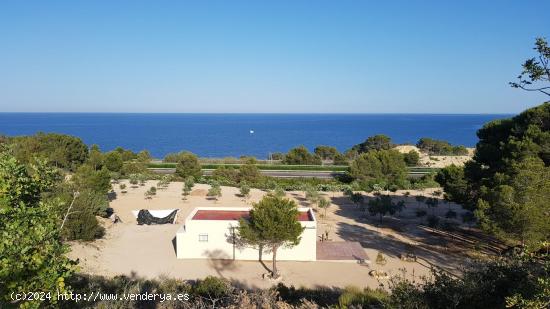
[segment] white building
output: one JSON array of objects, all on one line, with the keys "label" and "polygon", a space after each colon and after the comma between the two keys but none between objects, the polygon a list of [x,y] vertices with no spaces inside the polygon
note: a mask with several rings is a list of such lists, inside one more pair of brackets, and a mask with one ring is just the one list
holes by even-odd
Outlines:
[{"label": "white building", "polygon": [[[260,256],[259,249],[234,243],[235,234],[239,219],[248,217],[250,208],[236,207],[200,207],[194,209],[186,219],[184,224],[178,231],[176,237],[177,259],[203,259],[207,258],[220,259],[253,260],[258,260]],[[308,208],[299,208],[300,215],[298,219],[304,228],[299,245],[289,248],[282,247],[277,250],[277,260],[312,261],[316,260],[317,228],[314,213]],[[262,254],[262,259],[267,260],[272,258],[271,252],[265,250]]]}]

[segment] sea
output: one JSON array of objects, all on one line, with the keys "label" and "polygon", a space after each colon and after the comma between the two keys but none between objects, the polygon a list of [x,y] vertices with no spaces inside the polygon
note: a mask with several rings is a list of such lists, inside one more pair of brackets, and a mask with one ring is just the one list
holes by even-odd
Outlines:
[{"label": "sea", "polygon": [[474,147],[478,140],[475,132],[491,120],[507,118],[512,115],[494,114],[242,114],[126,113],[0,113],[0,135],[16,136],[33,134],[39,132],[52,132],[73,135],[79,137],[88,145],[97,144],[105,152],[120,146],[134,151],[147,150],[156,158],[161,158],[169,152],[190,151],[202,157],[222,158],[249,155],[262,159],[268,158],[271,152],[285,152],[296,146],[303,145],[312,150],[318,145],[329,145],[343,151],[375,134],[385,134],[391,137],[394,143],[416,143],[419,138],[424,137],[446,140],[453,144]]}]

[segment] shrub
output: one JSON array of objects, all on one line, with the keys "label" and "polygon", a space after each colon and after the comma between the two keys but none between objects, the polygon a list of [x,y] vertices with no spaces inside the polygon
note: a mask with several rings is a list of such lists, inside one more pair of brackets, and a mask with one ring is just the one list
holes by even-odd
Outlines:
[{"label": "shrub", "polygon": [[372,150],[361,155],[350,163],[349,174],[355,179],[361,182],[364,188],[373,188],[375,184],[381,185],[383,187],[387,187],[390,185],[394,185],[400,188],[404,188],[406,183],[408,171],[402,154],[395,150]]},{"label": "shrub", "polygon": [[426,210],[421,209],[417,209],[415,212],[417,217],[422,217],[426,216],[427,213]]},{"label": "shrub", "polygon": [[204,280],[200,281],[193,287],[192,291],[198,295],[205,298],[212,299],[219,299],[228,296],[232,289],[231,285],[225,280],[217,277],[211,276],[207,276]]},{"label": "shrub", "polygon": [[251,183],[257,182],[261,177],[261,175],[259,170],[257,166],[251,163],[246,163],[248,164],[244,164],[239,167],[238,176],[237,180],[240,182],[244,182]]},{"label": "shrub", "polygon": [[347,165],[349,163],[347,158],[342,154],[339,153],[335,155],[333,159],[333,164],[336,165]]},{"label": "shrub", "polygon": [[149,199],[156,195],[157,189],[157,188],[153,186],[154,187],[150,187],[149,190],[147,190],[144,194],[145,198],[148,199]]},{"label": "shrub", "polygon": [[455,219],[457,217],[457,213],[456,212],[452,210],[448,210],[445,215],[445,218],[450,219]]},{"label": "shrub", "polygon": [[418,285],[406,280],[397,279],[397,280],[391,282],[390,289],[391,287],[391,294],[388,304],[388,308],[408,308],[429,309],[424,299],[424,295]]},{"label": "shrub", "polygon": [[250,188],[246,183],[242,183],[239,189],[241,197],[248,198],[250,194]]},{"label": "shrub", "polygon": [[419,162],[420,158],[418,151],[412,150],[411,151],[405,154],[404,155],[404,160],[408,167],[409,166],[417,166]]},{"label": "shrub", "polygon": [[189,187],[191,190],[195,184],[195,178],[191,176],[187,176],[189,177],[185,178],[185,186]]},{"label": "shrub", "polygon": [[281,198],[286,196],[286,195],[285,191],[280,187],[278,186],[273,190],[273,194],[276,196]]},{"label": "shrub", "polygon": [[290,150],[285,156],[283,162],[284,164],[295,165],[321,165],[321,159],[318,155],[310,153],[308,149],[304,146],[300,146]]},{"label": "shrub", "polygon": [[393,147],[395,145],[391,142],[391,138],[387,136],[382,134],[372,136],[368,137],[364,142],[353,146],[350,150],[355,151],[360,154],[365,153],[372,150],[387,150]]},{"label": "shrub", "polygon": [[432,155],[467,155],[468,153],[467,149],[463,146],[453,146],[449,143],[447,141],[437,140],[429,138],[422,138],[418,141],[417,146],[418,148]]},{"label": "shrub", "polygon": [[385,265],[387,262],[386,258],[384,256],[381,252],[378,252],[376,259],[376,264],[377,264],[381,266]]},{"label": "shrub", "polygon": [[219,183],[215,182],[212,182],[211,187],[208,191],[207,194],[208,197],[213,197],[217,200],[218,198],[222,196],[222,191]]},{"label": "shrub", "polygon": [[457,226],[458,228],[458,223],[454,221],[444,220],[442,225],[441,228],[445,230],[450,231],[456,230]]},{"label": "shrub", "polygon": [[384,291],[379,289],[375,290],[368,288],[362,290],[357,287],[346,287],[338,299],[339,306],[342,308],[382,308],[384,304],[388,298],[388,293]]},{"label": "shrub", "polygon": [[93,213],[88,210],[80,212],[76,212],[70,215],[65,224],[61,232],[64,238],[68,240],[79,240],[90,241],[104,236],[105,230],[99,223],[97,219]]},{"label": "shrub", "polygon": [[139,184],[141,186],[145,186],[145,184],[148,178],[147,175],[143,174],[138,174]]},{"label": "shrub", "polygon": [[75,201],[74,209],[86,209],[90,210],[93,215],[98,216],[106,217],[108,214],[109,202],[105,194],[89,190],[84,190],[79,193],[79,195]]},{"label": "shrub", "polygon": [[239,171],[233,167],[219,166],[212,173],[212,178],[213,178],[222,182],[225,182],[236,183],[238,179],[239,175]]},{"label": "shrub", "polygon": [[71,179],[75,186],[77,190],[89,189],[94,191],[103,193],[107,194],[111,189],[111,180],[109,171],[105,168],[96,171],[89,165],[86,164],[79,167]]},{"label": "shrub", "polygon": [[418,189],[433,188],[440,187],[440,185],[435,179],[436,174],[434,173],[431,173],[427,174],[422,176],[422,177],[415,179],[414,178],[410,180],[411,182],[411,188],[414,189]]},{"label": "shrub", "polygon": [[131,174],[129,177],[129,182],[132,186],[136,186],[139,182],[139,178],[138,174]]},{"label": "shrub", "polygon": [[317,287],[312,289],[301,287],[296,289],[294,286],[286,287],[283,283],[279,283],[274,289],[276,290],[280,298],[284,301],[292,305],[300,305],[304,299],[306,300],[315,302],[318,305],[323,308],[335,305],[338,298],[341,293],[339,289],[335,289],[323,287]]},{"label": "shrub", "polygon": [[258,161],[256,157],[252,156],[241,156],[238,161],[244,164],[251,164],[253,165],[258,164]]},{"label": "shrub", "polygon": [[73,136],[51,133],[38,133],[31,136],[19,136],[10,139],[11,141],[13,155],[22,163],[31,163],[36,157],[45,158],[53,165],[73,171],[87,160],[89,152],[88,147],[81,139]]},{"label": "shrub", "polygon": [[110,171],[115,172],[120,172],[123,166],[123,161],[122,156],[119,152],[115,151],[113,151],[104,155],[103,163],[106,168]]},{"label": "shrub", "polygon": [[461,216],[462,222],[466,224],[470,227],[476,222],[476,218],[473,212],[469,211],[468,212],[462,213]]},{"label": "shrub", "polygon": [[431,215],[427,217],[427,222],[428,226],[432,228],[436,228],[439,224],[440,218],[434,215]]},{"label": "shrub", "polygon": [[200,178],[202,175],[202,171],[197,156],[189,152],[181,153],[178,159],[176,167],[176,174],[181,177],[184,178],[191,176],[195,178]]}]

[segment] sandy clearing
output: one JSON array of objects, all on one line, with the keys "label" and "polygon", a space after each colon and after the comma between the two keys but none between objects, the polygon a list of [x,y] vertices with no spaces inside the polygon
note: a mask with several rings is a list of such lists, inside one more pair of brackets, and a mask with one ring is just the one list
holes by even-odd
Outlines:
[{"label": "sandy clearing", "polygon": [[411,145],[400,145],[393,148],[402,153],[407,153],[413,150],[419,153],[420,157],[420,165],[423,166],[437,168],[442,168],[453,164],[459,166],[463,166],[467,161],[471,160],[474,154],[474,148],[468,148],[468,155],[460,156],[444,156],[430,155],[426,153],[420,151],[418,147]]},{"label": "sandy clearing", "polygon": [[[128,189],[128,193],[122,194],[116,185],[116,198],[111,201],[111,206],[124,222],[116,224],[105,222],[107,233],[105,238],[89,243],[72,242],[69,257],[80,260],[80,267],[84,272],[101,275],[134,274],[148,278],[154,278],[162,275],[184,279],[198,279],[210,275],[220,276],[250,287],[267,287],[273,284],[260,277],[266,271],[260,262],[208,260],[177,260],[175,254],[174,241],[176,231],[193,208],[203,206],[230,207],[241,206],[245,207],[264,196],[264,191],[253,189],[247,201],[238,196],[238,188],[222,187],[223,194],[219,201],[208,199],[203,194],[210,186],[198,183],[186,202],[181,199],[182,183],[174,182],[165,190],[159,190],[153,200],[145,200],[144,193],[149,187],[156,185],[156,181],[148,181],[146,185]],[[409,278],[429,274],[429,265],[433,264],[451,270],[456,270],[464,261],[464,256],[441,251],[437,239],[428,238],[425,231],[417,228],[417,224],[423,219],[416,218],[415,211],[419,206],[412,196],[419,194],[428,196],[435,190],[416,191],[410,190],[411,197],[404,197],[402,192],[392,193],[397,199],[404,198],[408,208],[395,218],[384,218],[384,227],[378,227],[378,219],[365,214],[339,193],[322,193],[333,202],[325,218],[322,211],[317,213],[318,225],[318,236],[328,230],[330,239],[341,241],[359,241],[372,262],[370,267],[348,262],[279,262],[279,268],[283,275],[283,282],[290,285],[311,287],[318,286],[341,287],[352,285],[377,287],[379,282],[367,274],[373,268],[382,269],[393,275],[401,274],[404,268]],[[138,226],[131,211],[143,208],[150,209],[180,208],[180,213],[176,225],[150,226]],[[402,262],[397,256],[405,251],[408,245],[421,245],[416,254],[423,259],[421,263]],[[303,192],[288,192],[287,196],[295,200],[302,206],[312,206],[305,200]],[[374,261],[379,251],[387,258],[387,264],[383,266],[376,265]],[[437,208],[437,213],[442,214],[449,208],[461,212],[457,205],[451,204]],[[265,263],[270,268],[270,260]]]}]

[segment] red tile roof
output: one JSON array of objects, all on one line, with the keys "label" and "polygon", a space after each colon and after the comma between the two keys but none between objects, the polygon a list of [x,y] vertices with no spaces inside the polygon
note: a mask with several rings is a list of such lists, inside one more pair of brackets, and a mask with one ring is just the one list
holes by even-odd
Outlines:
[{"label": "red tile roof", "polygon": [[[249,211],[222,210],[198,210],[191,219],[194,220],[238,220],[241,218],[247,218],[249,214]],[[299,212],[298,221],[313,221],[313,219],[309,212],[310,211],[304,212]]]}]

